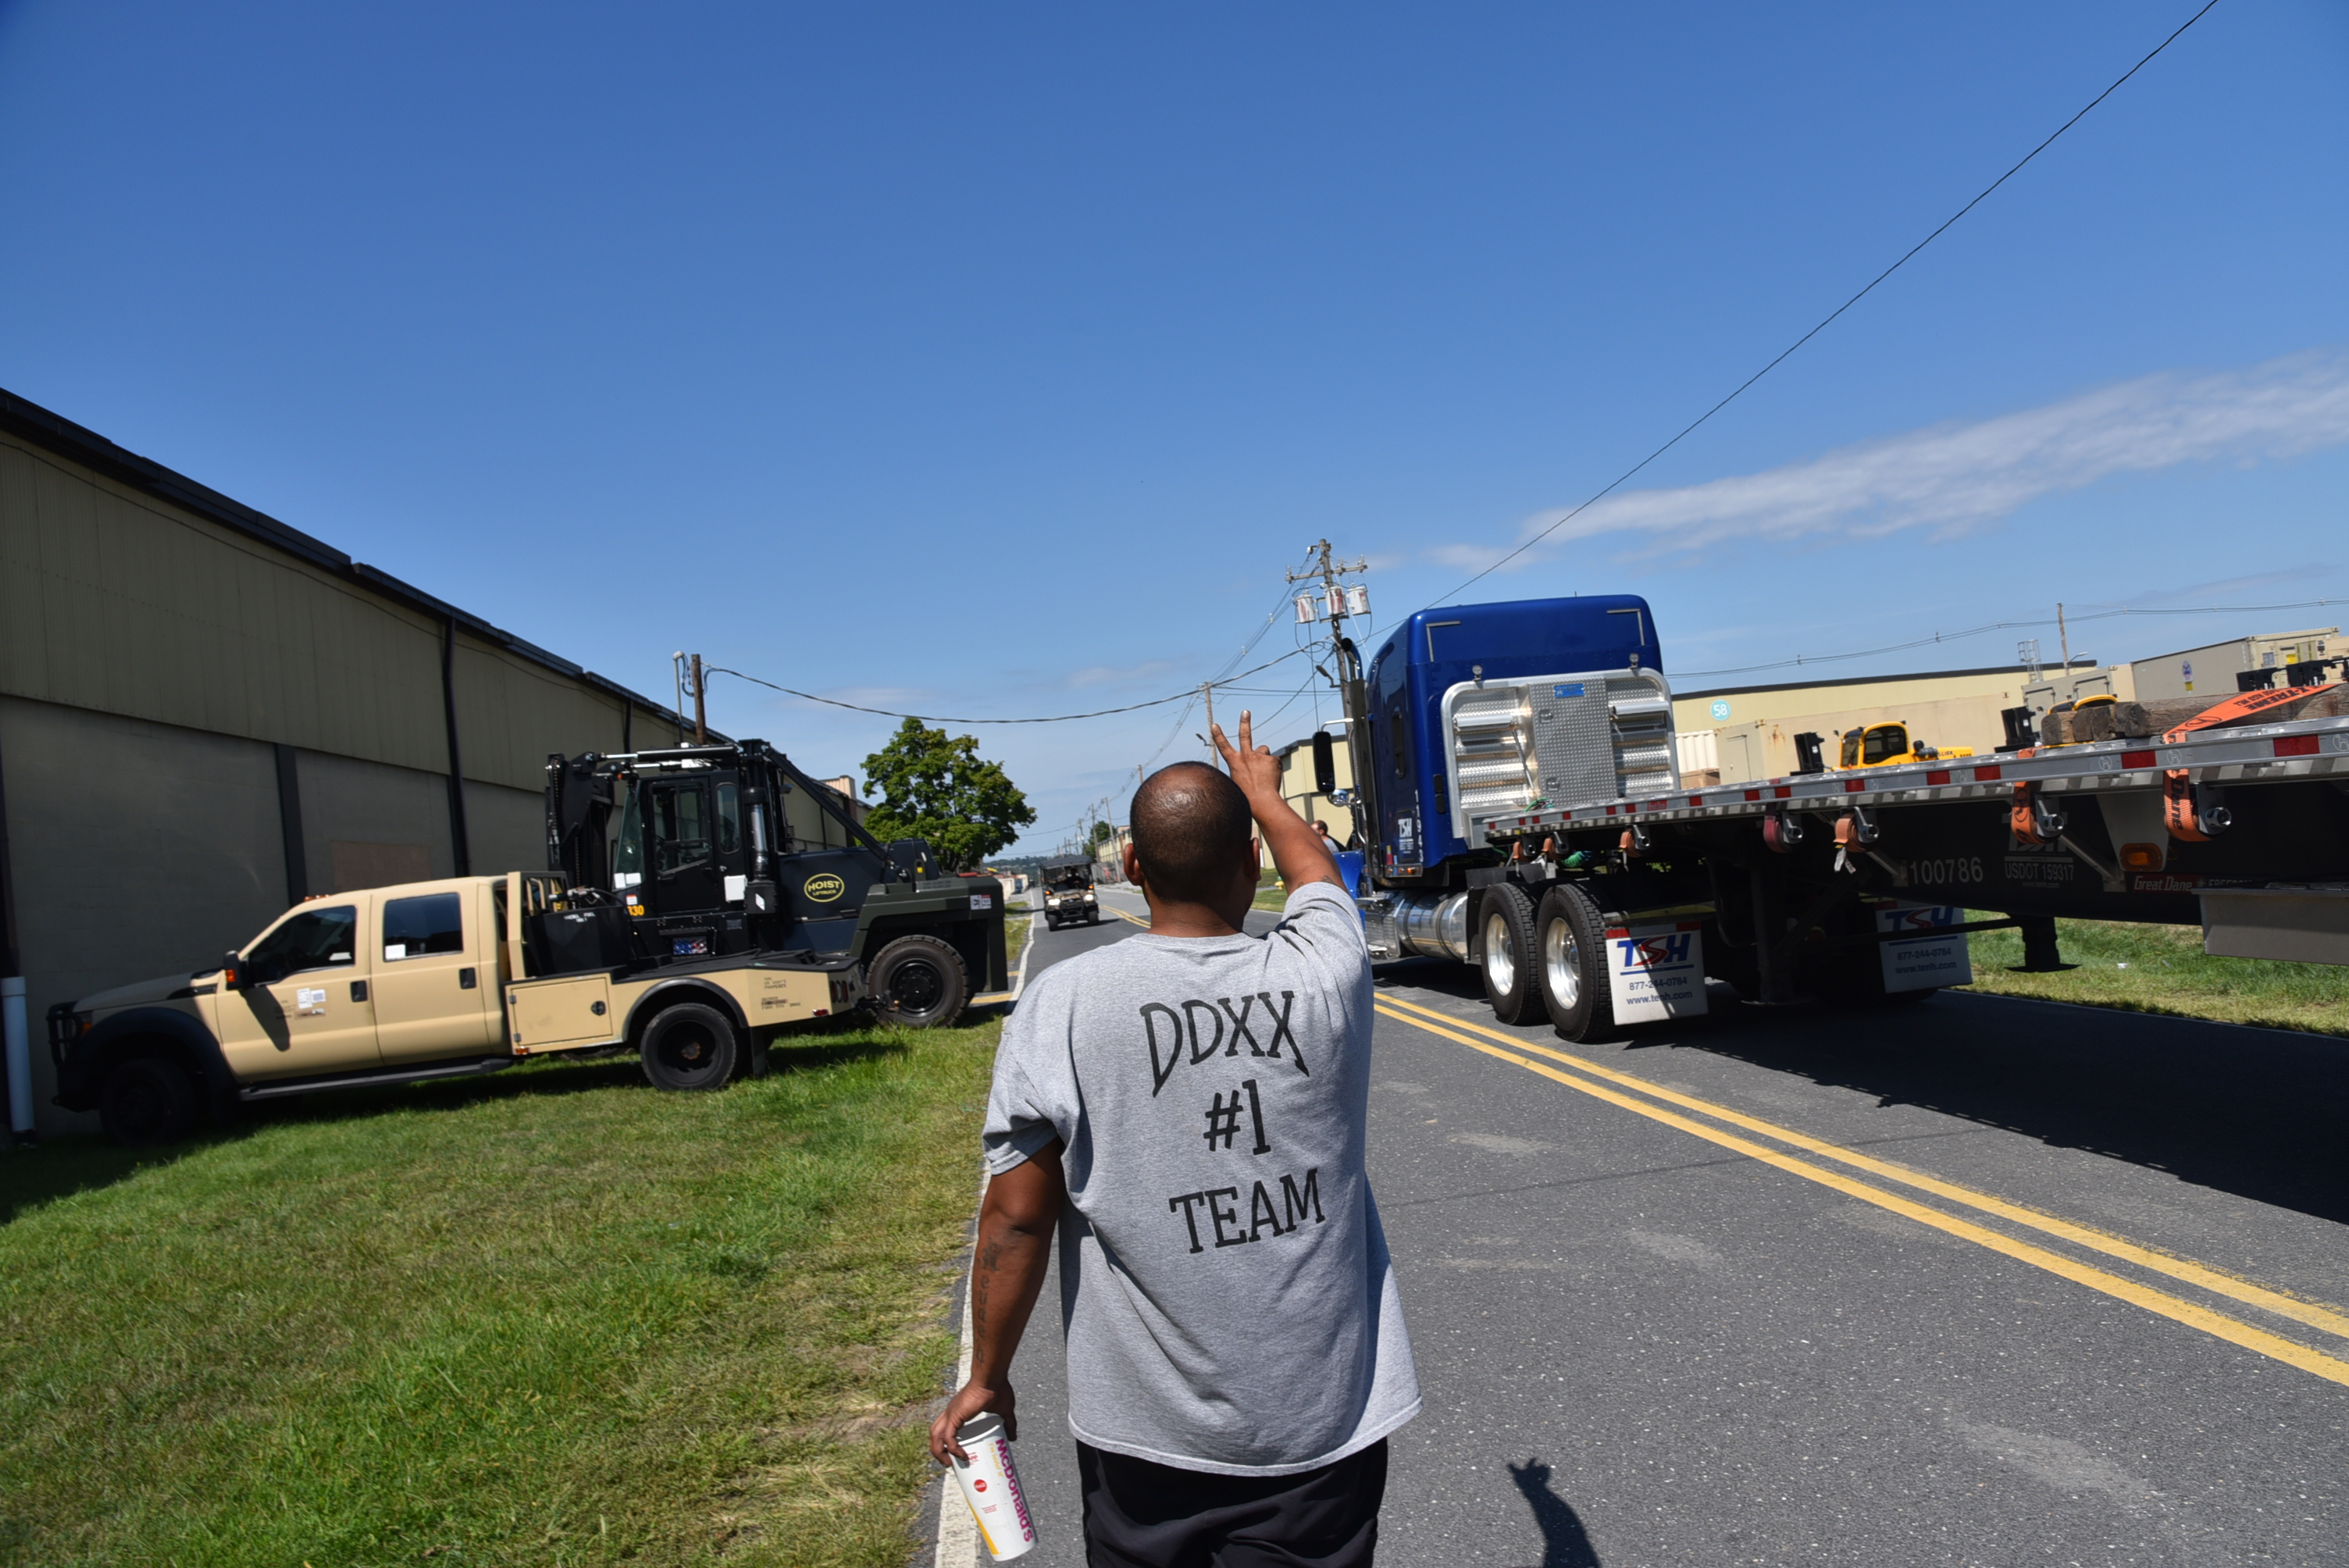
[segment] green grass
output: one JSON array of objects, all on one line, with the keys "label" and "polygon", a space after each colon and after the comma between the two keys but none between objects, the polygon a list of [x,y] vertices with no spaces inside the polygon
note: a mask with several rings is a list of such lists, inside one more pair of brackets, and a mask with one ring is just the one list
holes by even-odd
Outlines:
[{"label": "green grass", "polygon": [[[2332,965],[2209,956],[2201,953],[2199,927],[2108,923],[2058,921],[2059,950],[2068,970],[2038,974],[2018,972],[2023,957],[2021,934],[2012,929],[1971,934],[1970,939],[1975,991],[2335,1035],[2349,1035],[2349,971]],[[1976,911],[1969,920],[2001,918]]]},{"label": "green grass", "polygon": [[0,1562],[126,1564],[626,1563],[903,1564],[926,1460],[922,1415],[951,1370],[954,1344],[940,1327],[978,1182],[975,1141],[997,1025],[920,1033],[841,1029],[774,1052],[775,1073],[709,1096],[655,1093],[630,1059],[533,1064],[480,1082],[290,1101],[238,1131],[138,1159],[81,1140],[0,1157]]}]

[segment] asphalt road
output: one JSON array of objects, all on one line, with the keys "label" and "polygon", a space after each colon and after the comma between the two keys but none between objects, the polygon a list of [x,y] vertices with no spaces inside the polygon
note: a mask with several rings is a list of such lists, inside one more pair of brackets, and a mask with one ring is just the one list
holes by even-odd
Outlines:
[{"label": "asphalt road", "polygon": [[[2349,1046],[2315,1037],[1952,993],[1891,1012],[1760,1012],[1716,994],[1716,1016],[1596,1047],[1496,1025],[1466,969],[1419,963],[1381,969],[1371,1142],[1371,1172],[1398,1267],[1427,1408],[1395,1438],[1381,1560],[1497,1568],[1736,1564],[2349,1564]],[[1016,1457],[1042,1534],[1035,1568],[1083,1563],[1053,1282],[1014,1368],[1023,1425]],[[1030,973],[1138,929],[1119,920],[1038,936]]]}]

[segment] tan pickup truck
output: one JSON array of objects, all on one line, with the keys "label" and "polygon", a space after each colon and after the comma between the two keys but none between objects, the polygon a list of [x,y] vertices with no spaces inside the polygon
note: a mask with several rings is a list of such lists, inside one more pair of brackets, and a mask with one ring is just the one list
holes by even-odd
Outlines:
[{"label": "tan pickup truck", "polygon": [[99,1112],[108,1135],[121,1142],[151,1142],[185,1135],[206,1108],[325,1089],[497,1071],[532,1056],[619,1046],[634,1047],[653,1084],[679,1090],[719,1088],[743,1072],[761,1072],[773,1030],[847,1011],[864,999],[864,966],[846,954],[741,953],[645,967],[564,965],[547,923],[568,920],[561,878],[515,872],[316,896],[289,911],[218,968],[100,992],[50,1010],[49,1034],[61,1107]]}]

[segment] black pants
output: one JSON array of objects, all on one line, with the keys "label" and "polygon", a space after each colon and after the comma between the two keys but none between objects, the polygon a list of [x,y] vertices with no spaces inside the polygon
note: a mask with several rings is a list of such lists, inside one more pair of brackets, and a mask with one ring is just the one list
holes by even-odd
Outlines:
[{"label": "black pants", "polygon": [[1336,1463],[1299,1474],[1270,1477],[1231,1477],[1177,1469],[1078,1444],[1089,1568],[1367,1568],[1373,1563],[1378,1517],[1386,1481],[1389,1446],[1384,1439]]}]

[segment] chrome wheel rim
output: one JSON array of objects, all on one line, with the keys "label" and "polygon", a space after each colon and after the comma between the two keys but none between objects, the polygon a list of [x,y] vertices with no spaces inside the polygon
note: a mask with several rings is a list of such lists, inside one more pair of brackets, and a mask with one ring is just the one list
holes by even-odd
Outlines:
[{"label": "chrome wheel rim", "polygon": [[1495,912],[1487,918],[1485,943],[1485,969],[1489,982],[1496,994],[1506,995],[1515,990],[1516,982],[1516,959],[1509,923],[1502,913]]},{"label": "chrome wheel rim", "polygon": [[1579,951],[1568,920],[1558,917],[1547,924],[1542,934],[1543,962],[1549,989],[1562,1008],[1570,1010],[1578,1005],[1580,995]]}]

